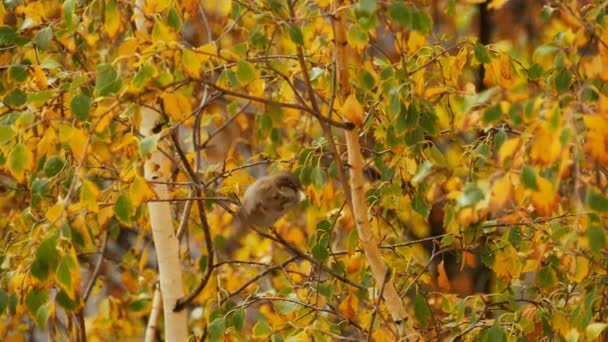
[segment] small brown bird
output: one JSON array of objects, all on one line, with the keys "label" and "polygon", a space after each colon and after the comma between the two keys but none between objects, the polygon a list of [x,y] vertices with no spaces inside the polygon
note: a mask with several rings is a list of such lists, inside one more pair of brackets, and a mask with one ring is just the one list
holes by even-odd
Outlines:
[{"label": "small brown bird", "polygon": [[248,187],[244,195],[241,207],[235,216],[234,233],[228,240],[225,246],[228,254],[232,254],[238,246],[238,242],[244,236],[246,228],[269,228],[290,209],[296,206],[300,199],[300,193],[302,186],[297,176],[287,171],[283,171],[276,174],[263,177],[259,179]]},{"label": "small brown bird", "polygon": [[302,189],[302,185],[296,175],[287,171],[283,171],[273,175],[262,177],[248,187],[244,195],[241,208],[237,214],[237,218],[239,225],[258,227],[263,228],[272,226],[279,218],[285,214],[287,210],[296,206],[299,201],[299,193]]}]

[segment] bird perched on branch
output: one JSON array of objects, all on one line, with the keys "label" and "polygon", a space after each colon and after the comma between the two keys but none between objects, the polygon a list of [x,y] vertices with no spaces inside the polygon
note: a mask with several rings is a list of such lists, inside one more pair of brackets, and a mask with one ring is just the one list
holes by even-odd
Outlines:
[{"label": "bird perched on branch", "polygon": [[230,254],[237,248],[239,239],[244,235],[246,228],[269,228],[290,209],[296,206],[300,200],[300,192],[302,190],[302,185],[297,176],[288,171],[283,171],[278,173],[260,178],[248,187],[244,195],[240,209],[235,215],[235,229],[234,233],[226,243],[227,252]]},{"label": "bird perched on branch", "polygon": [[273,175],[263,177],[259,179],[247,188],[243,198],[242,205],[236,216],[239,225],[263,228],[272,226],[278,219],[286,213],[288,209],[295,207],[299,201],[302,186],[297,176],[287,171],[283,171]]}]

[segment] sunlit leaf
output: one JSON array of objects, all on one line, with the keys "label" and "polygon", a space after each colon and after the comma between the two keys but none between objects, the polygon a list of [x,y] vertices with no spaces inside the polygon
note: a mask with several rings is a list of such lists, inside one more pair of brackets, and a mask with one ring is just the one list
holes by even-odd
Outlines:
[{"label": "sunlit leaf", "polygon": [[7,160],[7,165],[8,169],[15,178],[20,182],[24,180],[26,171],[30,171],[33,166],[34,160],[33,153],[29,150],[27,146],[21,143],[18,143],[11,149],[8,155]]}]

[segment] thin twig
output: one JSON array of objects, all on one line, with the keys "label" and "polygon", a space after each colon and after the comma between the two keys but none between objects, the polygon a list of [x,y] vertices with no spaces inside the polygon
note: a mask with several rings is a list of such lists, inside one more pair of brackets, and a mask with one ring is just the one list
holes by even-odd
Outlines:
[{"label": "thin twig", "polygon": [[100,248],[99,256],[86,288],[83,295],[83,301],[86,302],[91,293],[95,283],[96,279],[99,275],[104,258],[106,246],[109,239],[109,233],[107,230],[106,232]]}]

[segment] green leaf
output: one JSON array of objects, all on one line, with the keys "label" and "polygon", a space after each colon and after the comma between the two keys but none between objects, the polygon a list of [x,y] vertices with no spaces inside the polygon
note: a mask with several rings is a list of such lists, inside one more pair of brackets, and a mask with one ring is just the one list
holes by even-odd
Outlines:
[{"label": "green leaf", "polygon": [[16,82],[22,82],[27,80],[28,76],[28,71],[26,66],[20,65],[14,65],[9,68],[9,73],[11,80],[15,81]]},{"label": "green leaf", "polygon": [[63,168],[65,164],[63,160],[60,157],[56,156],[52,156],[45,162],[44,169],[44,173],[45,173],[47,177],[53,177],[59,173]]},{"label": "green leaf", "polygon": [[4,98],[3,102],[4,100],[5,105],[13,107],[17,107],[21,106],[27,102],[27,95],[20,89],[18,88],[13,90],[8,94]]},{"label": "green leaf", "polygon": [[523,183],[525,187],[532,190],[537,191],[539,190],[538,185],[536,178],[536,172],[533,167],[527,165],[523,167],[522,172],[521,178]]},{"label": "green leaf", "polygon": [[49,46],[54,34],[52,28],[50,27],[46,27],[46,28],[39,30],[36,35],[34,39],[34,41],[36,45],[39,49],[43,51],[47,49],[48,49]]},{"label": "green leaf", "polygon": [[293,312],[298,309],[298,304],[288,301],[276,301],[272,303],[275,311],[283,315],[287,315]]},{"label": "green leaf", "polygon": [[8,140],[14,137],[16,133],[10,126],[0,126],[0,143],[3,143]]},{"label": "green leaf", "polygon": [[48,194],[49,192],[49,183],[48,179],[42,178],[38,178],[32,183],[31,190],[32,194],[39,195],[43,196]]},{"label": "green leaf", "polygon": [[159,138],[160,138],[160,134],[155,134],[150,136],[149,136],[139,141],[139,152],[140,156],[144,157],[148,155],[150,153],[154,151],[156,151]]},{"label": "green leaf", "polygon": [[318,290],[319,294],[327,298],[327,299],[331,299],[333,294],[333,288],[331,285],[327,284],[320,284]]},{"label": "green leaf", "polygon": [[412,24],[412,11],[410,7],[406,5],[403,1],[393,1],[389,8],[389,15],[391,19],[400,25],[405,28],[410,28]]},{"label": "green leaf", "polygon": [[416,319],[420,322],[422,326],[426,326],[429,324],[431,317],[431,311],[428,305],[426,300],[421,294],[417,294],[414,300],[414,311]]},{"label": "green leaf", "polygon": [[38,310],[42,305],[48,302],[49,298],[48,289],[44,288],[40,289],[33,289],[26,295],[25,300],[26,307],[31,316],[35,317]]},{"label": "green leaf", "polygon": [[491,62],[491,59],[489,53],[487,49],[484,45],[477,43],[476,43],[474,47],[474,53],[475,57],[479,62],[483,64],[487,64]]},{"label": "green leaf", "polygon": [[179,30],[181,26],[181,20],[178,12],[175,7],[172,7],[169,11],[167,17],[167,24],[171,27],[176,30]]},{"label": "green leaf", "polygon": [[240,308],[233,313],[231,320],[232,320],[232,324],[234,327],[238,332],[242,331],[244,325],[245,317],[245,312],[244,308]]},{"label": "green leaf", "polygon": [[101,64],[97,66],[96,73],[96,79],[95,92],[100,96],[106,96],[116,92],[120,89],[121,84],[121,80],[118,78],[118,74],[112,64]]},{"label": "green leaf", "polygon": [[357,9],[367,14],[371,14],[375,11],[376,5],[376,0],[360,0],[357,4]]},{"label": "green leaf", "polygon": [[487,108],[484,112],[483,116],[483,120],[485,123],[489,123],[500,119],[502,115],[502,110],[500,104],[496,104],[492,106]]},{"label": "green leaf", "polygon": [[49,304],[47,303],[38,308],[38,309],[35,316],[35,321],[38,326],[43,330],[45,330],[47,322],[48,322],[50,312],[49,309]]},{"label": "green leaf", "polygon": [[421,115],[420,118],[420,127],[422,127],[424,131],[431,135],[436,135],[439,131],[436,124],[437,122],[437,116],[433,113],[424,111]]},{"label": "green leaf", "polygon": [[498,152],[503,143],[507,140],[508,136],[504,129],[501,129],[495,134],[494,139],[494,150]]},{"label": "green leaf", "polygon": [[224,337],[226,327],[225,326],[225,318],[223,317],[218,317],[213,320],[209,325],[208,330],[209,328],[209,337],[210,341],[218,341]]},{"label": "green leaf", "polygon": [[150,300],[148,299],[137,299],[129,304],[128,309],[132,312],[142,312],[148,309],[149,303],[150,305]]},{"label": "green leaf", "polygon": [[17,28],[15,27],[7,26],[3,26],[1,27],[0,28],[0,45],[11,45],[16,43],[17,37]]},{"label": "green leaf", "polygon": [[538,80],[541,76],[543,72],[543,71],[542,67],[538,64],[534,63],[528,70],[528,78],[531,80]]},{"label": "green leaf", "polygon": [[556,275],[554,271],[550,266],[546,266],[541,269],[538,273],[538,281],[541,286],[545,288],[549,288],[554,286],[557,280]]},{"label": "green leaf", "polygon": [[565,68],[560,68],[555,76],[554,84],[557,91],[561,94],[569,90],[572,78],[572,76],[569,70]]},{"label": "green leaf", "polygon": [[415,195],[414,201],[412,205],[413,209],[424,217],[426,217],[430,214],[431,207],[426,201],[424,197],[426,197],[424,195],[427,189],[426,183],[423,183],[423,187],[422,185],[417,191]]},{"label": "green leaf", "polygon": [[73,26],[74,22],[74,12],[75,4],[76,0],[65,0],[63,4],[63,12],[64,18],[66,22],[66,26],[70,28]]},{"label": "green leaf", "polygon": [[472,183],[467,183],[464,188],[463,192],[458,198],[457,202],[460,207],[466,207],[473,206],[480,202],[485,196],[483,192],[476,184]]},{"label": "green leaf", "polygon": [[75,311],[77,307],[77,303],[74,302],[64,290],[61,290],[57,295],[55,298],[58,304],[66,310],[70,312],[71,312]]},{"label": "green leaf", "polygon": [[424,134],[422,129],[421,128],[417,128],[408,132],[405,136],[405,142],[407,146],[413,146],[419,143],[420,142],[424,139]]},{"label": "green leaf", "polygon": [[156,73],[156,69],[151,65],[146,64],[141,67],[136,74],[131,83],[132,87],[137,90],[141,90],[152,78]]},{"label": "green leaf", "polygon": [[41,281],[45,281],[48,277],[50,273],[50,268],[48,264],[44,261],[39,259],[35,259],[32,263],[30,268],[30,272],[33,276]]},{"label": "green leaf", "polygon": [[24,144],[18,142],[13,148],[9,154],[7,158],[7,164],[9,171],[15,175],[23,175],[29,166],[31,161],[30,158],[32,158],[31,153]]},{"label": "green leaf", "polygon": [[328,258],[329,256],[329,252],[327,246],[320,243],[317,243],[312,247],[311,252],[313,258],[321,262],[325,262]]},{"label": "green leaf", "polygon": [[506,341],[506,334],[504,330],[498,323],[498,321],[495,321],[495,324],[491,327],[482,331],[480,335],[480,341],[485,342],[501,342]]},{"label": "green leaf", "polygon": [[608,198],[605,197],[600,194],[595,192],[595,191],[590,189],[587,193],[587,199],[586,197],[587,204],[589,208],[595,211],[604,212],[608,212]]},{"label": "green leaf", "polygon": [[271,333],[272,333],[272,330],[270,326],[266,320],[260,320],[254,325],[253,330],[253,336],[256,337],[265,337]]},{"label": "green leaf", "polygon": [[131,217],[134,211],[130,199],[125,195],[120,195],[117,199],[114,208],[114,212],[116,216],[122,223],[129,224],[131,223]]},{"label": "green leaf", "polygon": [[390,97],[388,109],[388,114],[389,114],[393,117],[399,115],[401,112],[401,105],[400,98],[398,94],[394,94]]},{"label": "green leaf", "polygon": [[9,299],[8,294],[4,289],[0,288],[0,315],[2,315],[4,311],[8,306],[9,302]]},{"label": "green leaf", "polygon": [[208,256],[206,255],[201,255],[200,259],[199,257],[199,263],[198,261],[200,271],[203,273],[207,271],[208,265]]},{"label": "green leaf", "polygon": [[71,108],[75,117],[82,121],[88,119],[91,105],[91,99],[85,94],[79,94],[72,98],[71,104]]},{"label": "green leaf", "polygon": [[606,238],[604,228],[599,226],[593,225],[587,229],[587,236],[591,250],[594,254],[598,255],[600,251],[604,249],[606,245]]},{"label": "green leaf", "polygon": [[429,34],[432,30],[433,22],[431,16],[424,11],[420,11],[415,8],[412,11],[412,28],[415,30],[425,34]]},{"label": "green leaf", "polygon": [[303,35],[301,30],[298,26],[294,25],[290,25],[288,28],[288,33],[290,38],[295,44],[300,45],[304,45],[304,40]]},{"label": "green leaf", "polygon": [[71,266],[75,264],[71,259],[69,255],[65,254],[62,258],[56,271],[56,276],[59,283],[66,289],[72,289],[72,281],[71,270],[70,272]]},{"label": "green leaf", "polygon": [[28,99],[30,102],[39,103],[44,103],[54,94],[50,91],[40,91],[38,92],[31,93],[28,95]]},{"label": "green leaf", "polygon": [[256,79],[256,72],[253,66],[248,62],[244,60],[239,60],[237,63],[237,69],[236,74],[241,84],[247,84]]}]

